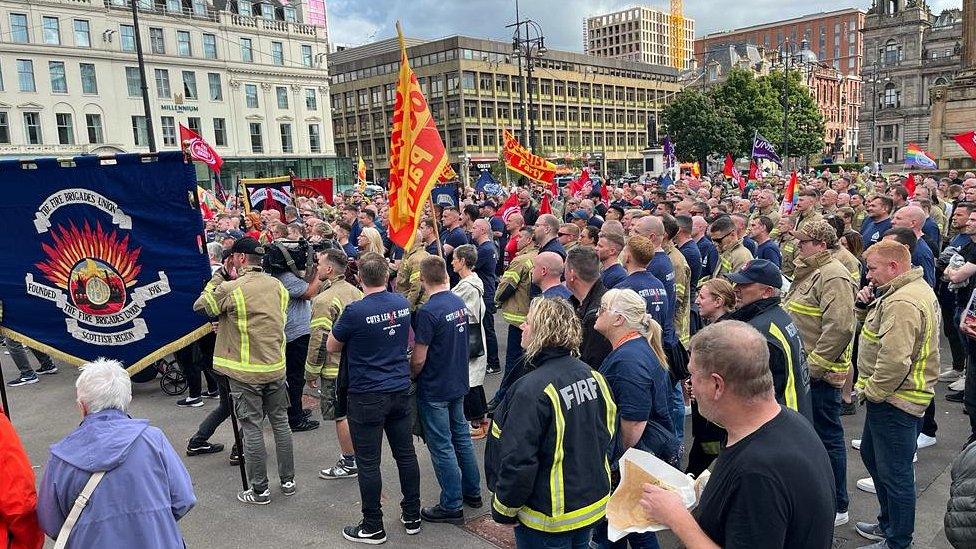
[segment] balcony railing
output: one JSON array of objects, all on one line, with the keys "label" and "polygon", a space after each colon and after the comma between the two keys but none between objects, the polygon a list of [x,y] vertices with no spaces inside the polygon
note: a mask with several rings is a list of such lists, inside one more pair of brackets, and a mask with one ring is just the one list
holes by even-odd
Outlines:
[{"label": "balcony railing", "polygon": [[[243,15],[215,10],[208,6],[204,6],[204,11],[197,11],[183,6],[178,10],[167,9],[165,4],[136,0],[140,12],[174,16],[218,22],[222,22],[235,26],[251,29],[289,34],[298,34],[312,37],[316,36],[317,30],[316,26],[308,24]],[[131,0],[100,0],[107,8],[130,10]],[[91,4],[99,0],[59,0],[68,3],[82,3]]]}]

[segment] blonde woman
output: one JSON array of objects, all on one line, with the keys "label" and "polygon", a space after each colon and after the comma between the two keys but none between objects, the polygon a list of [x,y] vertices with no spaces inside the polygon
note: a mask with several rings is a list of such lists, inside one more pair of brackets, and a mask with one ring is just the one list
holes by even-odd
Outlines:
[{"label": "blonde woman", "polygon": [[383,242],[382,236],[376,228],[372,227],[363,227],[357,240],[357,244],[360,255],[370,252],[375,252],[384,257],[386,252]]},{"label": "blonde woman", "polygon": [[[607,452],[616,429],[616,409],[606,379],[578,358],[582,329],[573,308],[563,299],[534,299],[530,306],[521,331],[527,372],[513,383],[496,410],[486,450],[485,465],[488,488],[494,493],[492,516],[496,522],[515,524],[516,547],[587,547],[593,525],[604,517],[603,504],[611,491]],[[537,524],[559,524],[559,533],[539,530]]]},{"label": "blonde woman", "polygon": [[[467,244],[454,249],[452,256],[452,266],[460,280],[451,290],[464,301],[468,317],[469,329],[472,323],[479,325],[482,344],[486,341],[483,322],[486,308],[483,300],[484,286],[479,276],[472,270],[478,259],[477,249],[473,245]],[[471,434],[473,439],[482,439],[487,435],[488,423],[485,418],[487,410],[487,403],[483,384],[486,375],[487,361],[486,353],[482,352],[480,356],[469,358],[468,366],[469,374],[469,391],[464,400],[464,415],[471,424]]]},{"label": "blonde woman", "polygon": [[735,297],[732,284],[727,279],[711,279],[701,284],[695,303],[698,307],[703,324],[707,325],[718,321],[721,317],[734,309]]},{"label": "blonde woman", "polygon": [[[647,313],[645,300],[632,289],[610,289],[602,297],[595,328],[611,342],[612,350],[598,370],[606,379],[618,408],[619,428],[611,458],[611,468],[617,471],[617,460],[628,449],[633,447],[653,454],[676,467],[681,456],[680,442],[676,436],[669,404],[674,386],[666,369],[667,359],[662,345],[661,326]],[[656,535],[651,532],[627,535],[631,547],[657,547]],[[594,544],[599,547],[612,547],[606,536],[606,524],[602,523],[594,533]]]}]

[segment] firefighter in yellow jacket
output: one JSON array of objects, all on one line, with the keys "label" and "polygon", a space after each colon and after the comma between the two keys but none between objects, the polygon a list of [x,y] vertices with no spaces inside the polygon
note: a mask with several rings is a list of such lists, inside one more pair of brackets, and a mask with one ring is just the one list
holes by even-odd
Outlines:
[{"label": "firefighter in yellow jacket", "polygon": [[287,290],[277,279],[263,272],[261,266],[264,248],[255,238],[243,237],[234,242],[224,266],[215,273],[193,305],[194,310],[219,320],[214,351],[214,369],[229,378],[230,391],[243,436],[243,455],[250,488],[238,493],[238,499],[243,503],[263,505],[270,502],[262,425],[264,416],[268,417],[274,434],[281,491],[288,496],[296,492],[291,432],[287,416],[288,399],[285,380],[285,341],[284,328],[289,297]]},{"label": "firefighter in yellow jacket", "polygon": [[717,247],[720,253],[719,259],[714,273],[709,273],[714,279],[729,273],[737,272],[739,268],[753,258],[752,253],[743,245],[742,240],[738,235],[735,225],[730,216],[723,216],[713,221],[709,228],[710,237]]},{"label": "firefighter in yellow jacket", "polygon": [[420,274],[420,262],[430,254],[425,249],[422,239],[418,236],[410,250],[405,253],[398,267],[396,281],[396,291],[405,296],[410,306],[410,310],[414,311],[421,305],[426,302],[428,296],[424,292],[419,280]]},{"label": "firefighter in yellow jacket", "polygon": [[521,326],[525,321],[531,299],[530,295],[531,275],[534,258],[539,254],[534,242],[533,227],[527,226],[511,237],[517,239],[516,244],[517,254],[501,277],[495,295],[495,303],[508,325],[506,360],[504,376],[498,392],[489,404],[489,408],[493,409],[501,400],[510,384],[516,380],[521,374],[522,349],[521,344],[522,333]]},{"label": "firefighter in yellow jacket", "polygon": [[860,453],[876,488],[882,517],[890,517],[886,525],[857,523],[858,532],[882,537],[892,547],[907,547],[911,545],[914,526],[916,496],[912,461],[915,453],[918,421],[933,398],[939,371],[939,343],[940,315],[934,290],[924,281],[921,268],[912,268],[909,248],[897,242],[882,239],[865,252],[869,284],[857,294],[856,311],[863,324],[859,341],[857,390],[861,400],[866,400],[866,411]]},{"label": "firefighter in yellow jacket", "polygon": [[674,325],[675,333],[682,345],[687,349],[690,339],[690,316],[691,294],[690,281],[691,271],[687,261],[684,256],[673,243],[673,239],[677,235],[678,229],[677,222],[673,216],[666,215],[661,218],[665,231],[665,239],[663,243],[663,249],[667,254],[673,266],[675,278],[674,283],[676,297],[674,315]]},{"label": "firefighter in yellow jacket", "polygon": [[850,356],[855,326],[854,309],[855,284],[848,269],[832,256],[831,250],[837,242],[836,230],[823,219],[810,222],[795,232],[798,250],[792,285],[785,298],[785,306],[800,334],[810,374],[810,390],[813,414],[813,426],[825,446],[834,472],[836,515],[835,522],[841,524],[848,521],[848,496],[846,488],[846,451],[843,427],[841,421],[841,390],[851,366]]},{"label": "firefighter in yellow jacket", "polygon": [[319,472],[319,477],[326,479],[355,478],[358,473],[353,446],[346,417],[346,404],[344,388],[340,386],[340,357],[326,352],[326,343],[334,322],[339,318],[347,305],[363,298],[363,292],[345,280],[344,273],[349,259],[342,250],[330,249],[318,254],[318,273],[324,279],[323,290],[312,300],[312,308],[309,345],[305,368],[305,379],[312,388],[319,386],[321,397],[320,404],[323,420],[335,420],[341,455],[335,465]]}]

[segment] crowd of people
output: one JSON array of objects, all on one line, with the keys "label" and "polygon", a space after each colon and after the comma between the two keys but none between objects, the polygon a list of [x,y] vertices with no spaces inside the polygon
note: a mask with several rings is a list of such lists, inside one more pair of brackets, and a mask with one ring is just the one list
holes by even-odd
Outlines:
[{"label": "crowd of people", "polygon": [[[911,547],[916,503],[913,463],[919,450],[936,444],[935,383],[949,383],[948,402],[963,402],[972,431],[952,476],[976,475],[976,318],[966,315],[976,279],[976,173],[907,183],[904,177],[855,173],[800,174],[796,204],[782,204],[789,176],[770,175],[741,189],[721,176],[679,179],[665,188],[655,178],[609,183],[604,201],[599,188],[561,189],[542,203],[543,188],[516,187],[518,206],[504,209],[501,199],[462,189],[457,203],[427,205],[413,243],[406,251],[389,240],[384,224],[390,211],[384,194],[344,193],[331,204],[301,196],[284,209],[243,212],[234,201],[205,224],[212,272],[193,308],[214,321],[214,332],[176,354],[190,390],[176,405],[198,407],[211,397],[219,402],[188,441],[187,456],[219,453],[225,446],[209,439],[232,412],[240,424],[241,444],[230,451],[231,464],[244,463],[248,486],[236,496],[245,504],[268,505],[273,499],[262,427],[266,417],[273,430],[280,495],[297,494],[292,436],[321,426],[301,400],[309,389],[320,395],[320,418],[336,426],[338,461],[317,473],[322,479],[358,479],[363,520],[341,530],[347,540],[379,545],[387,540],[381,497],[381,446],[385,434],[396,463],[402,495],[398,519],[408,535],[419,534],[423,522],[464,523],[466,508],[483,508],[482,474],[487,482],[493,520],[514,525],[518,547],[658,547],[653,532],[609,542],[604,507],[620,479],[620,459],[629,448],[641,449],[694,476],[712,471],[696,510],[688,512],[675,492],[645,484],[641,505],[649,519],[668,526],[687,547],[830,547],[835,528],[848,523],[847,438],[859,452],[869,473],[856,487],[876,494],[880,513],[854,525],[874,549]],[[87,367],[77,383],[84,423],[53,449],[36,504],[43,531],[56,538],[88,476],[106,470],[105,483],[121,485],[151,453],[166,466],[149,475],[159,492],[146,497],[159,504],[143,514],[163,547],[180,546],[177,522],[195,503],[185,469],[159,431],[123,415],[131,395],[119,364],[105,361]],[[90,512],[77,516],[68,547],[99,547],[116,534],[106,516]],[[958,548],[976,543],[964,503],[976,493],[954,492],[946,519],[948,537]],[[422,506],[415,435],[427,445],[440,492],[436,505]],[[18,347],[16,387],[58,370],[48,358],[35,373]],[[844,433],[841,415],[864,414],[862,433]],[[952,368],[940,371],[940,335],[948,339]],[[500,353],[495,315],[507,331],[505,353]],[[482,470],[472,441],[487,438]],[[487,394],[484,379],[499,373],[499,390]]]}]

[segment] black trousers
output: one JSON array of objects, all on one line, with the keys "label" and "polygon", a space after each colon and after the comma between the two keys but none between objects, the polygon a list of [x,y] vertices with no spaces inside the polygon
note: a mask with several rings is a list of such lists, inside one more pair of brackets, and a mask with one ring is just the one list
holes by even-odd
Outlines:
[{"label": "black trousers", "polygon": [[202,391],[202,375],[206,378],[208,392],[217,391],[216,379],[212,372],[213,352],[216,334],[211,333],[175,352],[174,356],[186,379],[190,398],[200,398]]},{"label": "black trousers", "polygon": [[306,334],[286,343],[285,353],[287,393],[289,398],[288,417],[289,425],[295,426],[303,422],[302,407],[302,395],[305,383],[304,367],[307,356],[310,335]]},{"label": "black trousers", "polygon": [[359,472],[358,479],[362,503],[364,526],[370,532],[383,526],[383,515],[381,507],[382,478],[380,469],[383,433],[385,433],[397,466],[402,496],[401,507],[403,515],[410,519],[420,519],[420,473],[412,437],[414,414],[414,404],[408,390],[392,393],[349,393],[347,417]]},{"label": "black trousers", "polygon": [[954,370],[961,371],[965,371],[967,360],[967,354],[966,349],[962,340],[965,336],[960,333],[959,328],[959,319],[954,292],[947,296],[940,294],[940,300],[943,332],[948,341],[952,360],[952,366]]},{"label": "black trousers", "polygon": [[227,377],[216,373],[212,373],[216,383],[219,387],[219,401],[218,406],[209,413],[200,425],[197,432],[190,439],[190,445],[200,445],[205,444],[223,422],[229,418],[231,407],[229,393],[229,386]]},{"label": "black trousers", "polygon": [[485,313],[482,321],[485,331],[485,347],[487,358],[487,368],[500,369],[500,363],[498,353],[498,345],[497,336],[494,324],[494,308],[492,305]]}]

